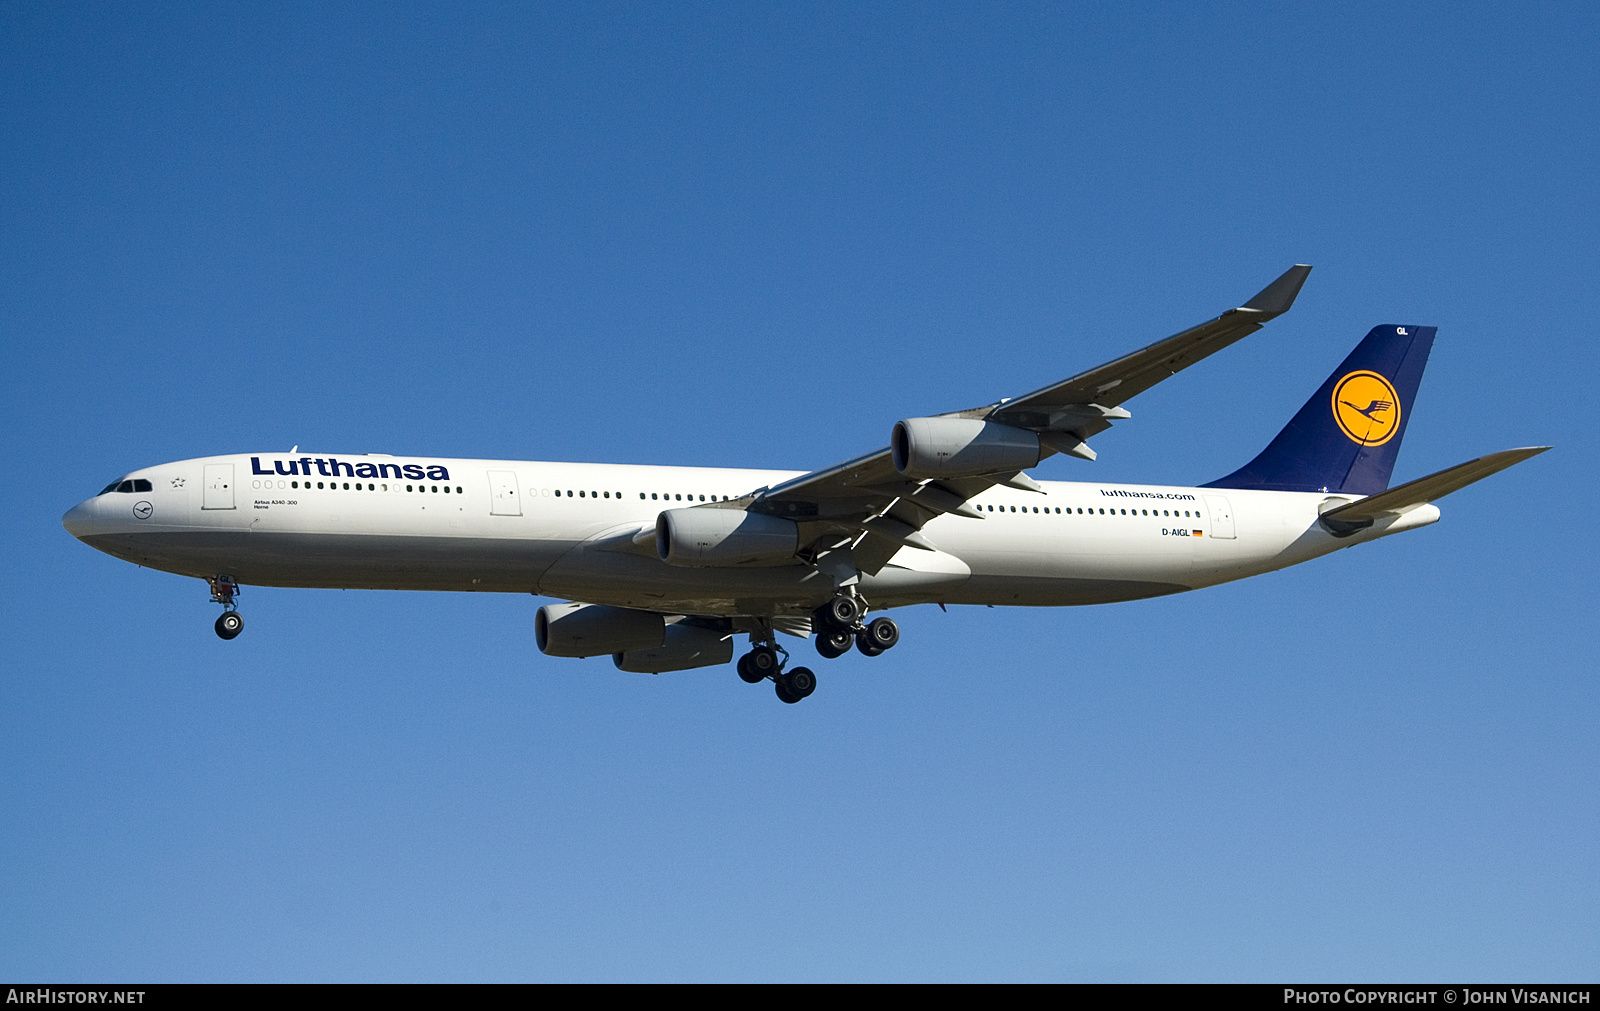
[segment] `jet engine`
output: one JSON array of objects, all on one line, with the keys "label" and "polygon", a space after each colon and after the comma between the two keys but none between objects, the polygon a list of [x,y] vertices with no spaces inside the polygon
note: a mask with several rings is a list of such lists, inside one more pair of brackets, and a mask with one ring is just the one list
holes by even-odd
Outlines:
[{"label": "jet engine", "polygon": [[666,510],[659,514],[656,527],[656,544],[659,558],[671,565],[691,567],[775,567],[792,563],[799,544],[798,526],[790,520],[741,510],[696,508]]},{"label": "jet engine", "polygon": [[666,636],[666,622],[662,614],[625,608],[577,603],[545,605],[536,612],[535,633],[538,647],[545,655],[563,657],[586,657],[662,646]]},{"label": "jet engine", "polygon": [[728,663],[733,659],[733,638],[720,631],[681,623],[666,625],[664,642],[658,647],[616,652],[613,658],[617,668],[626,672],[659,673]]},{"label": "jet engine", "polygon": [[935,417],[902,420],[896,423],[891,434],[891,451],[895,468],[905,476],[918,479],[974,476],[1019,471],[1035,466],[1050,450],[1043,448],[1037,433],[997,423],[976,419]]}]

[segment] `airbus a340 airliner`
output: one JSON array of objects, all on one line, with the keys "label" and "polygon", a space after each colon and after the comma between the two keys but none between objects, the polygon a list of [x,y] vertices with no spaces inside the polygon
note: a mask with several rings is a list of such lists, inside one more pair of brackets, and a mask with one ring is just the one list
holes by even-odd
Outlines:
[{"label": "airbus a340 airliner", "polygon": [[1130,413],[1121,406],[1145,390],[1255,331],[1290,308],[1311,268],[1297,264],[1239,308],[1102,366],[1019,397],[949,414],[898,421],[885,448],[811,474],[777,471],[266,452],[182,461],[135,471],[68,511],[67,531],[101,551],[138,564],[207,580],[222,611],[215,632],[230,640],[243,628],[236,606],[240,585],[518,592],[562,598],[535,614],[537,645],[552,657],[610,655],[621,670],[656,673],[729,663],[739,633],[750,637],[737,671],[749,683],[772,680],[781,701],[795,703],[816,688],[812,670],[790,665],[775,633],[810,636],[822,657],[884,653],[900,638],[894,620],[870,613],[912,604],[1083,605],[1166,595],[1260,574],[1438,520],[1435,500],[1549,448],[1508,449],[1390,489],[1389,480],[1435,334],[1433,326],[1376,326],[1261,454],[1237,471],[1201,487],[1034,481],[1025,471],[1054,453],[1094,460],[1088,441]]}]

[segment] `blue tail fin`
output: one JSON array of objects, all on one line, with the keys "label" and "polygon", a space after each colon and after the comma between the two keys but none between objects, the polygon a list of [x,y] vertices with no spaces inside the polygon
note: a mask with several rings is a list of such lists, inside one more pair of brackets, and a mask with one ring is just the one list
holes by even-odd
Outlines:
[{"label": "blue tail fin", "polygon": [[1322,491],[1369,495],[1386,490],[1436,332],[1436,327],[1376,326],[1260,455],[1241,469],[1205,487],[1298,491]]}]

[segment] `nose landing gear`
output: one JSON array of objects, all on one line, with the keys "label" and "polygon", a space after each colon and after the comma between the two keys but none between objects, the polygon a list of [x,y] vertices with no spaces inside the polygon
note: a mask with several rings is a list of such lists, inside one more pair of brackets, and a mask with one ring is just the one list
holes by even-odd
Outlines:
[{"label": "nose landing gear", "polygon": [[223,605],[224,611],[215,623],[214,629],[219,638],[231,640],[239,635],[243,627],[242,616],[236,611],[236,599],[239,594],[239,587],[231,575],[221,574],[209,580],[211,591],[211,601]]}]

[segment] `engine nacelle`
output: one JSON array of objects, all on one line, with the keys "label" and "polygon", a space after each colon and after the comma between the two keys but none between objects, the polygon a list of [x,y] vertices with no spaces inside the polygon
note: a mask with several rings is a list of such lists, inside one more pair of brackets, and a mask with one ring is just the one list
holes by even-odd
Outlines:
[{"label": "engine nacelle", "polygon": [[661,614],[625,608],[577,603],[545,605],[536,612],[535,632],[538,648],[546,655],[562,657],[586,657],[661,646],[665,640],[667,623]]},{"label": "engine nacelle", "polygon": [[905,476],[913,478],[961,477],[1020,471],[1035,466],[1048,451],[1042,448],[1039,436],[1034,432],[980,419],[950,418],[916,418],[896,422],[891,435],[891,450],[895,468]]},{"label": "engine nacelle", "polygon": [[658,673],[729,663],[733,655],[733,641],[731,636],[719,631],[680,623],[666,626],[665,642],[656,647],[615,653],[613,658],[616,668],[627,672]]},{"label": "engine nacelle", "polygon": [[799,544],[799,529],[793,521],[763,514],[731,509],[696,509],[668,509],[659,514],[656,527],[657,556],[668,564],[691,567],[775,567],[792,563]]}]

